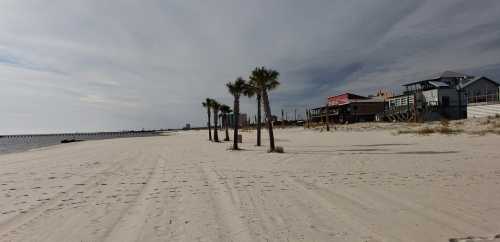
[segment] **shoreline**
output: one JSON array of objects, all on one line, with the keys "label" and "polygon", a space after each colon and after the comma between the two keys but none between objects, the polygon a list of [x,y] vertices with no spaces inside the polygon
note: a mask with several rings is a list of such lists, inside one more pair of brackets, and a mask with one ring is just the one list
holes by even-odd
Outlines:
[{"label": "shoreline", "polygon": [[157,136],[162,135],[166,132],[172,132],[170,131],[137,131],[135,132],[108,132],[86,133],[71,133],[49,134],[43,134],[11,135],[5,135],[0,137],[0,155],[28,151],[34,149],[52,146],[72,142],[64,142],[67,141],[76,140],[80,141],[101,140],[108,139],[125,138],[140,137]]}]

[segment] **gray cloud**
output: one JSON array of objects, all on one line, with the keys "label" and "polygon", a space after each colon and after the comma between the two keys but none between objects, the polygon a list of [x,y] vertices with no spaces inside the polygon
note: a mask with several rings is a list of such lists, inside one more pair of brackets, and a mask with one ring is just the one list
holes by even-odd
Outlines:
[{"label": "gray cloud", "polygon": [[[223,84],[240,76],[246,77],[255,66],[265,65],[280,70],[283,85],[272,94],[273,108],[279,114],[279,109],[321,104],[326,96],[346,91],[368,94],[381,87],[397,90],[401,82],[413,80],[419,76],[447,69],[487,75],[500,81],[500,3],[495,0],[474,1],[460,0],[420,1],[412,0],[348,1],[317,0],[313,1],[278,0],[272,1],[244,1],[222,0],[215,2],[189,0],[110,1],[82,0],[69,1],[57,0],[49,2],[5,0],[0,3],[0,79],[1,111],[0,133],[90,130],[115,130],[137,128],[181,127],[186,121],[196,125],[204,124],[205,115],[200,104],[204,97],[213,97],[231,105],[232,100]],[[244,99],[243,111],[254,113],[254,100]]]}]

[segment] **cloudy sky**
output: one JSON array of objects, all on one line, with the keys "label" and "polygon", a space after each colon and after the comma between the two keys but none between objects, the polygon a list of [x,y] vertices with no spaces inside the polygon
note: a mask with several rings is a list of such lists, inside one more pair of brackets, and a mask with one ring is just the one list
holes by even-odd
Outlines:
[{"label": "cloudy sky", "polygon": [[[209,1],[201,0],[122,0],[118,1],[86,0],[1,0],[0,6],[0,133],[27,133],[155,128],[178,128],[189,122],[196,126],[205,122],[205,113],[200,104],[205,97],[211,97],[228,104],[233,102],[224,85],[239,76],[247,77],[254,67],[263,65],[278,70],[281,74],[281,87],[271,94],[274,112],[279,113],[281,108],[291,109],[323,103],[326,96],[348,91],[363,94],[371,94],[379,88],[387,88],[397,91],[400,83],[444,70],[460,71],[475,75],[485,75],[500,82],[500,0],[379,0],[375,1],[353,0],[256,0],[248,1],[226,0]],[[254,113],[253,100],[243,98],[243,111]]]}]

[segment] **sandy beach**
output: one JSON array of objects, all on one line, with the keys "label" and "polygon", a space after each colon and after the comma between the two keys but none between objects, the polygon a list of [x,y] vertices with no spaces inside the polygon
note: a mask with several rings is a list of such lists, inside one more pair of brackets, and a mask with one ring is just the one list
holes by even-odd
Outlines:
[{"label": "sandy beach", "polygon": [[267,153],[265,147],[254,147],[255,132],[243,132],[243,151],[229,151],[230,143],[208,143],[206,131],[187,131],[164,136],[91,141],[54,146],[20,153],[0,155],[0,241],[447,241],[451,238],[474,236],[492,237],[500,233],[500,136],[492,134],[477,136],[467,134],[418,136],[413,134],[396,135],[386,130],[322,132],[295,128],[276,131],[277,144],[285,148],[285,154]]}]

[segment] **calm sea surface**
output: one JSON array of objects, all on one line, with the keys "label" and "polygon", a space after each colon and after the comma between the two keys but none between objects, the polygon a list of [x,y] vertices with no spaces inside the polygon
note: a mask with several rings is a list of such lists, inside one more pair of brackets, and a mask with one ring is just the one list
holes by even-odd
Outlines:
[{"label": "calm sea surface", "polygon": [[85,141],[88,140],[96,140],[117,138],[130,137],[140,137],[155,136],[160,134],[157,132],[108,132],[106,133],[76,134],[60,134],[38,135],[28,135],[6,136],[0,136],[0,154],[25,151],[31,149],[49,146],[53,145],[60,144],[62,140],[67,140],[72,139]]}]

